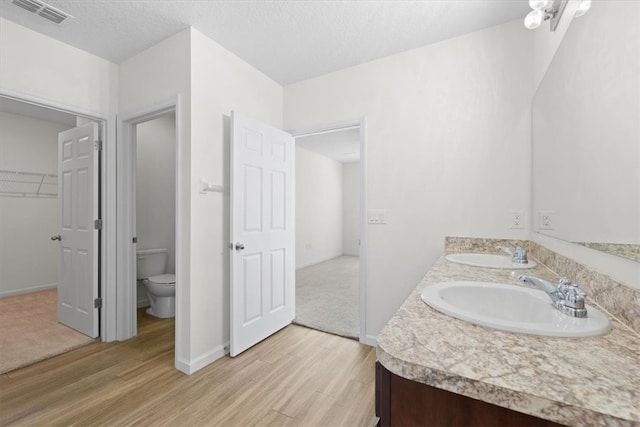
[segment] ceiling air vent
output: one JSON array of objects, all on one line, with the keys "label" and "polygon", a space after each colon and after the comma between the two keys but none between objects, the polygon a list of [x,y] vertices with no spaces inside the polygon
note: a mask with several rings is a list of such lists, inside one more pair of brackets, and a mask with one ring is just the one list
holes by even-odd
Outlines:
[{"label": "ceiling air vent", "polygon": [[68,19],[73,19],[71,15],[61,11],[43,2],[36,0],[12,0],[13,4],[38,15],[54,23],[59,24]]},{"label": "ceiling air vent", "polygon": [[31,0],[13,0],[13,4],[34,13],[38,11],[42,6],[42,4],[38,2]]}]

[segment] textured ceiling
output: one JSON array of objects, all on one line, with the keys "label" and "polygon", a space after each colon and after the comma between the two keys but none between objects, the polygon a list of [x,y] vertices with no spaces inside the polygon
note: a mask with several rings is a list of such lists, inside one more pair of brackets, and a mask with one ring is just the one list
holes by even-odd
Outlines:
[{"label": "textured ceiling", "polygon": [[325,0],[247,1],[241,0],[215,1],[193,0],[46,0],[49,4],[73,15],[75,19],[57,25],[13,5],[10,0],[0,0],[0,16],[114,62],[118,63],[189,26],[193,26],[279,83],[285,85],[463,34],[524,17],[529,10],[527,0],[420,0],[413,1]]}]

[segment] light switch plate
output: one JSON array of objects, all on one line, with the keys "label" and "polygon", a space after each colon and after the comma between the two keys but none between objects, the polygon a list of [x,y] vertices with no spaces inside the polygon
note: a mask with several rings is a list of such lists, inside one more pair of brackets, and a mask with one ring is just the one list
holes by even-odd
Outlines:
[{"label": "light switch plate", "polygon": [[367,222],[370,224],[386,224],[387,214],[386,210],[378,210],[370,209],[367,213]]}]

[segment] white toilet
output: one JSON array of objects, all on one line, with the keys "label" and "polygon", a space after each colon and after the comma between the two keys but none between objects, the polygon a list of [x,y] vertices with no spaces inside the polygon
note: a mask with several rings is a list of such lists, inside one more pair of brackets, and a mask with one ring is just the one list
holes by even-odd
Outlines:
[{"label": "white toilet", "polygon": [[162,248],[160,249],[150,249],[137,251],[137,279],[145,285],[150,304],[150,307],[145,311],[150,315],[161,318],[170,318],[175,317],[175,274],[165,274],[168,254],[167,249]]}]

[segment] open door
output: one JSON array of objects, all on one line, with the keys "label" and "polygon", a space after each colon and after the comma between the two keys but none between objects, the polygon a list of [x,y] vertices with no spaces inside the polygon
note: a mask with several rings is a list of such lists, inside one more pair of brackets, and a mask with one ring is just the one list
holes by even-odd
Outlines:
[{"label": "open door", "polygon": [[294,138],[287,133],[232,111],[231,120],[231,257],[231,313],[230,355],[235,356],[291,323],[295,315],[295,284],[294,157]]},{"label": "open door", "polygon": [[58,291],[58,321],[63,324],[93,338],[99,336],[98,263],[98,234],[101,227],[98,208],[99,195],[98,190],[98,163],[100,146],[98,140],[98,123],[89,124],[60,133],[58,139],[58,185],[60,234],[51,238],[59,241],[61,252]]}]

